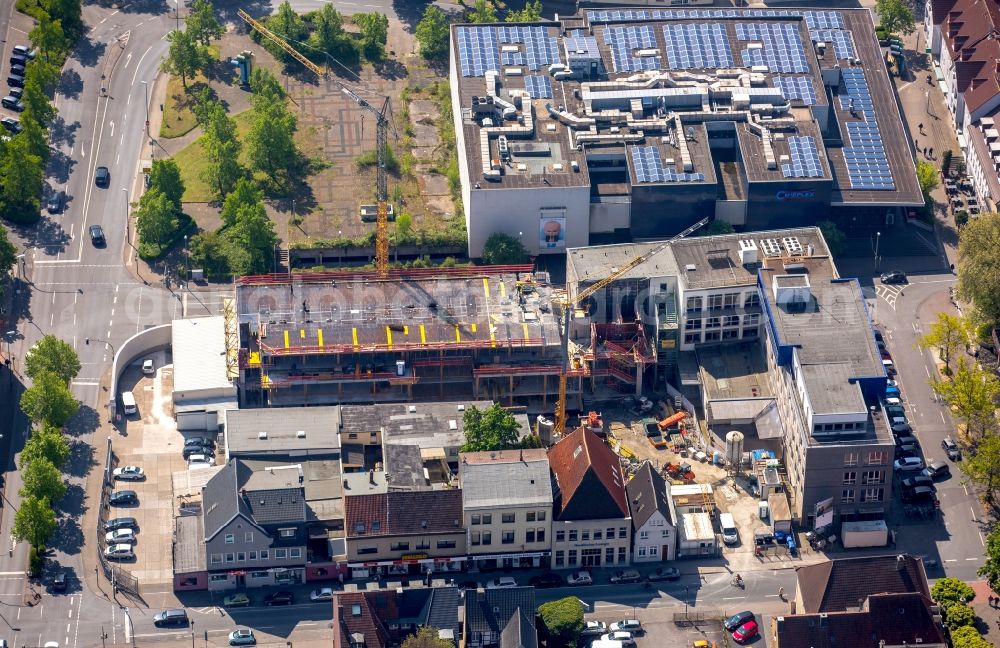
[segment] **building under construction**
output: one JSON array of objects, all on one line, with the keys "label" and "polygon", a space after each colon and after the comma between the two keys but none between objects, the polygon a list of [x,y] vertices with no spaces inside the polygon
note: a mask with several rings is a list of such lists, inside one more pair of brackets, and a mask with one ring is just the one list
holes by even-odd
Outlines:
[{"label": "building under construction", "polygon": [[[564,359],[554,291],[545,274],[533,272],[530,265],[395,271],[382,280],[373,272],[248,276],[236,281],[236,313],[240,337],[239,381],[240,403],[245,407],[468,399],[491,399],[507,405],[520,404],[537,413],[554,411]],[[612,381],[620,391],[635,391],[646,363],[655,362],[637,325],[595,325],[590,328],[594,344],[585,350],[572,345],[568,385],[568,409],[580,410],[582,394]]]}]

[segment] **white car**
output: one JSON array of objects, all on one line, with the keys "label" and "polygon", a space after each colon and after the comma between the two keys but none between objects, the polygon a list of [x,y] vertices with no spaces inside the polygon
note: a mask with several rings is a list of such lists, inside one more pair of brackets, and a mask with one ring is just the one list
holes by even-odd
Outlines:
[{"label": "white car", "polygon": [[334,595],[333,588],[325,587],[315,590],[310,593],[310,600],[314,602],[331,601]]},{"label": "white car", "polygon": [[128,465],[115,469],[113,472],[113,476],[115,480],[138,481],[145,479],[144,471],[140,466]]},{"label": "white car", "polygon": [[583,571],[579,572],[575,572],[566,577],[566,581],[568,585],[574,585],[578,586],[585,585],[593,585],[593,580],[589,572]]},{"label": "white car", "polygon": [[623,646],[635,646],[635,641],[631,632],[625,631],[615,631],[601,636],[601,641],[617,641],[621,642]]},{"label": "white car", "polygon": [[215,465],[215,458],[212,456],[201,454],[192,454],[189,458],[189,469],[203,468],[210,467]]},{"label": "white car", "polygon": [[901,472],[912,472],[922,470],[924,467],[924,461],[918,457],[906,457],[898,459],[894,462],[894,470]]},{"label": "white car", "polygon": [[486,589],[493,589],[518,587],[516,580],[512,577],[501,577],[487,581],[485,585]]},{"label": "white car", "polygon": [[155,374],[155,367],[153,359],[148,358],[143,361],[142,366],[142,373],[146,375],[151,375]]},{"label": "white car", "polygon": [[128,528],[124,528],[108,532],[106,536],[107,545],[127,544],[131,544],[137,541],[136,535],[134,529]]},{"label": "white car", "polygon": [[606,623],[599,621],[588,621],[585,626],[581,634],[586,637],[599,637],[607,632],[607,627]]}]

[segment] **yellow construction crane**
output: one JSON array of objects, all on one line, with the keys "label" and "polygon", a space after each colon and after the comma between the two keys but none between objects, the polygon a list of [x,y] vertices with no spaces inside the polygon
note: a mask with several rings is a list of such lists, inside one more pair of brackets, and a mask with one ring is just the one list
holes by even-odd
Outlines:
[{"label": "yellow construction crane", "polygon": [[571,311],[586,300],[615,281],[621,278],[633,269],[667,248],[672,243],[691,234],[710,222],[711,218],[705,218],[686,229],[679,234],[654,247],[645,253],[637,256],[617,270],[596,282],[585,287],[572,297],[567,294],[561,305],[563,312],[563,345],[564,365],[559,377],[559,391],[555,415],[554,436],[565,434],[566,420],[567,376],[571,362],[568,345]]},{"label": "yellow construction crane", "polygon": [[[386,277],[388,273],[389,247],[388,234],[388,202],[387,179],[388,130],[393,127],[391,117],[391,106],[389,98],[385,96],[381,109],[377,109],[348,86],[336,79],[331,79],[339,86],[342,93],[376,118],[376,190],[377,206],[375,251],[376,271],[380,277]],[[327,69],[321,68],[299,52],[284,39],[253,18],[240,8],[238,14],[248,25],[273,42],[307,68],[321,78],[329,78]]]}]

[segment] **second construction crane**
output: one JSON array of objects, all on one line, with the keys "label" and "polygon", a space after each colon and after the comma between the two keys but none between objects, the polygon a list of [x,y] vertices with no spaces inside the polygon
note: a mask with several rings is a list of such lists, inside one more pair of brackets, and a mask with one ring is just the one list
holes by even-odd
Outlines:
[{"label": "second construction crane", "polygon": [[[378,276],[385,277],[388,273],[389,248],[388,231],[388,153],[388,131],[392,128],[390,99],[385,96],[381,108],[377,108],[351,88],[337,79],[333,78],[343,94],[356,103],[364,110],[375,116],[376,122],[376,197],[377,203],[375,249],[375,263]],[[265,26],[241,9],[237,13],[248,25],[273,42],[307,68],[321,78],[329,78],[328,70],[320,67],[299,52],[282,37],[272,32]]]}]

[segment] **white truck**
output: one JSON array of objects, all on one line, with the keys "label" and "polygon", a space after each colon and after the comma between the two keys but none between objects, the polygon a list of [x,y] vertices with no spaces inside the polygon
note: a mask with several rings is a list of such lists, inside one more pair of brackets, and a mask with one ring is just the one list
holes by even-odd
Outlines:
[{"label": "white truck", "polygon": [[844,548],[880,547],[888,545],[888,528],[884,520],[872,520],[868,521],[848,521],[842,523],[841,532],[841,541]]}]

